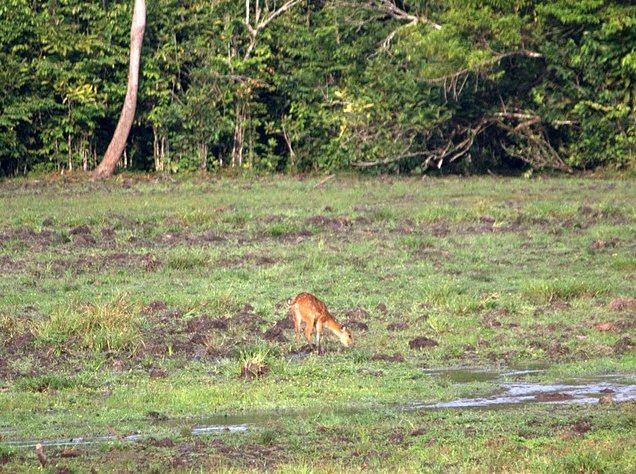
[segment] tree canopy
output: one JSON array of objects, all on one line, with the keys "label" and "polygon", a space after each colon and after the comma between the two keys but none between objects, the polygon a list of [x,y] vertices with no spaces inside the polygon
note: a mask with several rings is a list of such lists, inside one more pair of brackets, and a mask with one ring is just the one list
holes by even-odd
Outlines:
[{"label": "tree canopy", "polygon": [[[420,173],[441,168],[456,172],[527,168],[586,169],[598,166],[634,167],[636,147],[636,7],[629,1],[587,0],[443,0],[246,0],[154,0],[148,4],[137,112],[122,165],[132,169],[176,172],[234,166],[275,172],[348,169]],[[0,12],[0,175],[95,167],[109,144],[125,94],[132,1],[114,0],[4,0]]]}]

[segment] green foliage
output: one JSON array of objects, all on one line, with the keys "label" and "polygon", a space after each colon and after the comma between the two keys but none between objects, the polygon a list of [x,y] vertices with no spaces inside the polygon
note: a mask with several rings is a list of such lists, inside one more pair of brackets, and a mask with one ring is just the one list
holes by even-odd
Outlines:
[{"label": "green foliage", "polygon": [[[406,1],[301,2],[277,14],[280,3],[254,0],[249,3],[224,0],[214,2],[158,0],[148,4],[136,122],[127,147],[126,167],[175,173],[232,166],[268,172],[326,170],[360,167],[375,172],[391,171],[421,173],[441,167],[457,172],[532,168],[587,169],[598,165],[633,169],[636,144],[634,88],[636,81],[636,7],[627,2],[494,0]],[[93,168],[108,144],[124,99],[132,2],[8,0],[0,8],[0,170],[0,175]]]}]

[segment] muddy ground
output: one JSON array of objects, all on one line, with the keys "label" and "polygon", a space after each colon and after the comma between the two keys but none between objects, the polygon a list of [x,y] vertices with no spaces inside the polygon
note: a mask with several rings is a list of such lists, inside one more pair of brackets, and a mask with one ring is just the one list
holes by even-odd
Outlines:
[{"label": "muddy ground", "polygon": [[[90,199],[91,194],[129,199],[167,200],[155,213],[137,209],[61,213],[54,208],[32,209],[0,222],[0,292],[8,296],[0,306],[0,395],[17,392],[52,396],[73,386],[73,378],[99,359],[101,373],[124,377],[130,373],[161,381],[176,379],[194,367],[215,367],[229,360],[243,367],[223,377],[253,385],[279,380],[267,358],[300,367],[316,358],[348,367],[355,377],[380,381],[398,371],[460,366],[509,367],[531,362],[545,366],[576,364],[600,360],[622,367],[636,355],[636,295],[633,290],[636,261],[634,196],[610,183],[585,184],[586,198],[560,213],[561,187],[575,197],[579,187],[557,182],[551,192],[533,183],[503,199],[476,198],[458,185],[440,202],[395,180],[381,181],[382,190],[365,189],[333,203],[328,195],[294,182],[303,193],[289,201],[310,203],[293,209],[266,204],[254,210],[252,201],[228,203],[241,193],[257,190],[260,184],[233,186],[224,202],[215,183],[197,183],[196,194],[178,183],[165,185],[161,192],[133,180],[120,185],[70,185],[72,189],[52,189],[49,184],[1,185],[0,197],[25,200],[14,208],[27,208],[29,199]],[[298,464],[335,443],[369,469],[381,466],[385,450],[357,445],[359,434],[325,423],[306,431],[316,448],[294,453],[293,429],[274,425],[240,439],[238,434],[207,439],[181,435],[140,440],[134,449],[117,442],[101,453],[76,447],[48,447],[49,472],[74,472],[97,462],[127,470],[159,471],[163,464],[175,470],[228,468],[263,470]],[[122,289],[140,321],[135,345],[93,353],[80,345],[79,335],[42,338],[41,326],[55,311],[91,304],[98,294],[115,295]],[[302,290],[317,292],[327,302],[334,316],[353,331],[356,346],[348,352],[332,336],[326,335],[327,356],[319,356],[311,345],[297,344],[285,300]],[[430,434],[435,420],[432,414],[425,424],[410,418],[411,429],[391,427],[369,436],[377,446],[388,443],[405,452],[417,446],[444,447],[441,433]],[[549,436],[576,441],[594,431],[595,423],[565,414],[567,422],[549,429]],[[534,395],[541,402],[568,402],[571,396],[559,390]],[[0,465],[21,459],[32,468],[34,453],[9,455],[0,448]],[[552,194],[552,209],[532,208],[526,198]],[[351,192],[355,185],[334,182],[328,192]],[[493,435],[484,444],[495,449],[510,442]],[[166,416],[152,410],[139,415],[155,422]],[[553,283],[556,275],[575,276],[564,285]],[[191,193],[206,204],[190,205]],[[0,445],[12,437],[0,430]],[[346,462],[334,455],[334,470]],[[516,283],[528,273],[534,281]],[[602,197],[611,192],[626,196],[609,198]],[[118,433],[115,426],[115,439],[135,433]],[[468,210],[452,216],[453,208]],[[430,206],[443,209],[429,215]]]}]

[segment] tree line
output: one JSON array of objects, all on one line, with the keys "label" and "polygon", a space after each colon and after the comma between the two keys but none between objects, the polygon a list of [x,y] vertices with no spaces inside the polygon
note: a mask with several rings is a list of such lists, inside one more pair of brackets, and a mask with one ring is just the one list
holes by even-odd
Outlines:
[{"label": "tree line", "polygon": [[[136,117],[120,166],[128,169],[173,172],[231,167],[270,171],[303,171],[353,169],[383,172],[421,173],[440,169],[457,172],[551,168],[562,170],[587,169],[599,166],[634,167],[636,147],[636,7],[631,1],[583,0],[154,0],[148,2]],[[111,0],[3,0],[0,13],[0,175],[96,168],[115,129],[125,94],[133,1]]]}]

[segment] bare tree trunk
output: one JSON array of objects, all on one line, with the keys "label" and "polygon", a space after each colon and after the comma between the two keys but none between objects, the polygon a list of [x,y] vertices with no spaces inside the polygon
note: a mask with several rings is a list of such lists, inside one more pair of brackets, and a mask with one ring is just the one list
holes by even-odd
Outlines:
[{"label": "bare tree trunk", "polygon": [[245,120],[245,106],[240,102],[236,107],[234,140],[231,159],[231,167],[242,166],[243,160],[244,134],[244,127],[243,123]]},{"label": "bare tree trunk", "polygon": [[284,124],[282,127],[283,136],[285,141],[288,148],[290,159],[290,165],[292,170],[296,170],[296,154],[292,146],[292,142],[290,137],[286,130]]},{"label": "bare tree trunk", "polygon": [[134,119],[136,107],[140,64],[141,50],[146,21],[146,11],[145,0],[135,0],[131,31],[131,41],[128,84],[124,105],[115,131],[102,161],[94,173],[94,178],[102,178],[112,176],[124,149]]},{"label": "bare tree trunk", "polygon": [[160,171],[159,143],[158,131],[156,127],[156,126],[153,125],[153,154],[155,169],[156,172]]},{"label": "bare tree trunk", "polygon": [[198,145],[198,149],[199,157],[201,161],[200,169],[205,172],[207,171],[208,165],[208,147],[206,143],[202,142],[201,141]]},{"label": "bare tree trunk", "polygon": [[67,149],[68,161],[68,171],[71,172],[73,171],[72,158],[72,141],[70,133],[67,138],[67,143],[68,151]]}]

